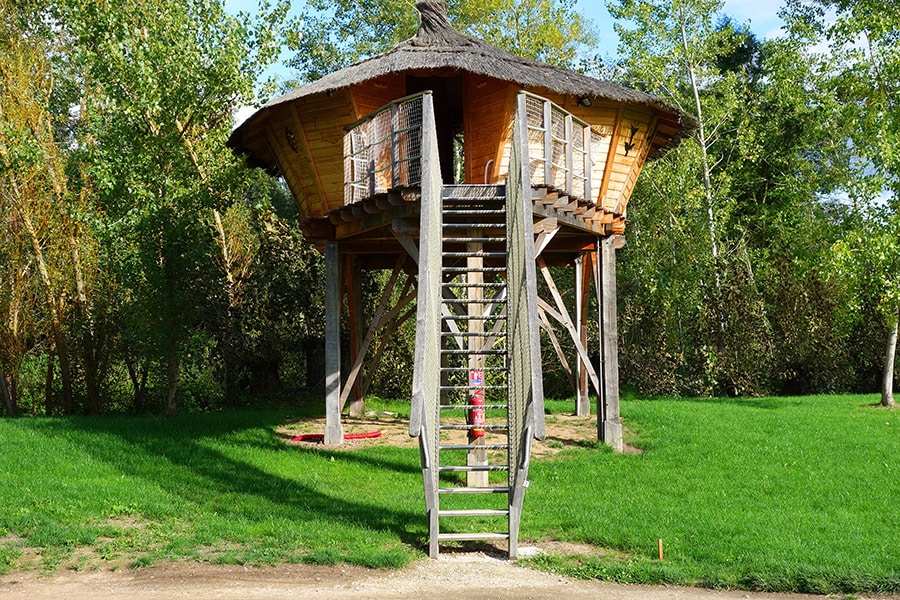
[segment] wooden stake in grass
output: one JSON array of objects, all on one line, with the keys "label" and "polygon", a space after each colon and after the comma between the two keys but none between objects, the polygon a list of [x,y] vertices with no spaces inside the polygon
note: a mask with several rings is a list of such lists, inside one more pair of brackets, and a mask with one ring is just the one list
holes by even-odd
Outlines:
[{"label": "wooden stake in grass", "polygon": [[663,541],[662,539],[658,539],[658,556],[660,561],[664,560]]}]

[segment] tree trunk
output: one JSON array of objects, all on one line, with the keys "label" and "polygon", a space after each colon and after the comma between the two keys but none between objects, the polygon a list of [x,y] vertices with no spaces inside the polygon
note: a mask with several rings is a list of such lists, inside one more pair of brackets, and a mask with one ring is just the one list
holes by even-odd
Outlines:
[{"label": "tree trunk", "polygon": [[75,410],[68,350],[61,310],[50,274],[38,232],[27,213],[20,210],[19,214],[30,240],[38,268],[39,275],[45,291],[47,306],[50,317],[51,335],[59,361],[63,392],[63,410],[65,414],[74,414]]},{"label": "tree trunk", "polygon": [[177,412],[176,397],[178,386],[178,370],[179,364],[177,348],[174,345],[169,351],[167,357],[167,379],[168,391],[165,412],[165,416],[172,416]]},{"label": "tree trunk", "polygon": [[125,361],[127,371],[133,386],[133,409],[137,412],[143,411],[145,407],[146,397],[146,386],[149,369],[147,361],[138,369],[133,360],[129,357]]},{"label": "tree trunk", "polygon": [[894,366],[898,336],[898,321],[900,321],[900,314],[895,315],[890,327],[885,356],[885,361],[883,375],[881,404],[886,407],[892,407],[896,405],[893,396],[893,388]]},{"label": "tree trunk", "polygon": [[69,242],[76,286],[75,306],[77,315],[83,326],[82,344],[83,352],[85,387],[86,394],[85,403],[86,412],[90,414],[99,414],[102,408],[100,395],[103,348],[102,332],[96,326],[87,295],[78,242],[75,233],[70,231]]},{"label": "tree trunk", "polygon": [[19,416],[19,409],[17,403],[17,387],[15,377],[4,373],[0,371],[0,391],[3,395],[5,410],[7,416]]},{"label": "tree trunk", "polygon": [[45,414],[49,416],[55,413],[56,405],[53,389],[54,383],[54,370],[55,356],[52,349],[48,350],[47,363],[45,378]]}]

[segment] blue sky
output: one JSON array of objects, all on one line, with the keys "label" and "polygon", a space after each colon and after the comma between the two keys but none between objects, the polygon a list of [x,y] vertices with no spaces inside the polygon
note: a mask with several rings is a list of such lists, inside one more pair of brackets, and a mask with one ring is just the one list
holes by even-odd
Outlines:
[{"label": "blue sky", "polygon": [[[776,14],[782,5],[782,0],[725,0],[724,13],[730,16],[738,23],[748,23],[755,34],[760,38],[775,37],[783,23]],[[595,24],[600,34],[600,45],[601,53],[615,56],[618,40],[612,26],[613,20],[606,8],[606,0],[577,0],[577,8]]]}]

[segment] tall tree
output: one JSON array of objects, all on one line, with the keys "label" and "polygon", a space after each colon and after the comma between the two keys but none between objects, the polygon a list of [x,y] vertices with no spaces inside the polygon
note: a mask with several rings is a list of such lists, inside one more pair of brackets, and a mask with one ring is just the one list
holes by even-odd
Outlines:
[{"label": "tall tree", "polygon": [[858,211],[858,221],[864,228],[856,238],[859,242],[857,251],[865,257],[856,263],[868,270],[860,274],[868,283],[868,289],[877,291],[874,295],[887,326],[882,376],[882,405],[893,406],[893,383],[898,321],[900,317],[900,280],[897,276],[900,239],[897,228],[900,201],[900,98],[900,5],[879,0],[790,0],[784,12],[794,37],[827,45],[828,74],[833,92],[844,109],[839,123],[834,124],[843,135],[839,141],[845,144],[852,156],[848,162],[850,176],[846,190]]},{"label": "tall tree", "polygon": [[109,219],[108,242],[119,245],[120,255],[133,257],[118,263],[125,267],[118,284],[132,291],[123,295],[132,306],[121,313],[136,319],[129,327],[156,341],[144,349],[155,349],[166,368],[166,412],[175,412],[180,363],[193,329],[202,323],[201,307],[215,282],[209,268],[211,254],[228,253],[229,241],[206,227],[228,204],[239,201],[245,169],[224,145],[231,128],[231,113],[238,106],[253,102],[255,77],[274,56],[279,26],[288,6],[284,3],[274,8],[265,6],[262,20],[255,28],[247,15],[228,16],[220,3],[211,0],[186,4],[167,0],[143,0],[139,2],[100,2],[92,0],[70,0],[59,4],[60,19],[72,32],[77,61],[83,66],[85,85],[86,134],[92,142],[85,158],[98,193],[100,208]]},{"label": "tall tree", "polygon": [[[47,38],[28,36],[26,26],[11,0],[1,0],[0,5],[0,76],[4,92],[0,98],[0,196],[7,229],[5,233],[6,243],[15,244],[17,239],[24,239],[31,254],[27,259],[20,252],[9,256],[7,277],[13,293],[29,261],[33,264],[44,301],[42,305],[48,316],[49,331],[59,363],[63,389],[63,410],[70,415],[75,409],[72,372],[66,323],[67,240],[72,237],[72,223],[65,209],[70,196],[65,169],[65,157],[57,141],[49,108],[54,90],[54,75],[48,59],[53,50]],[[16,335],[22,306],[13,294],[7,307],[9,330]],[[9,373],[7,388],[14,382],[15,373]],[[49,397],[47,409],[52,409]]]}]

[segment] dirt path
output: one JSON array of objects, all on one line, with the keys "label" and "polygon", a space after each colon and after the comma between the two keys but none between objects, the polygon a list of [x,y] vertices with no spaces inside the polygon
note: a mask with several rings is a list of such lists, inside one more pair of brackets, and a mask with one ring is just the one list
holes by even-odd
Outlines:
[{"label": "dirt path", "polygon": [[424,559],[400,571],[374,571],[358,567],[293,565],[265,568],[178,563],[136,570],[68,572],[45,578],[36,573],[12,574],[0,578],[0,599],[13,598],[26,600],[150,600],[184,598],[195,600],[220,600],[264,598],[268,600],[296,600],[303,598],[338,600],[422,598],[428,596],[448,600],[463,598],[470,600],[535,599],[564,597],[568,600],[596,599],[609,600],[823,600],[818,596],[768,594],[672,587],[644,587],[580,581],[519,567],[504,560],[480,554],[447,554],[436,560]]}]

